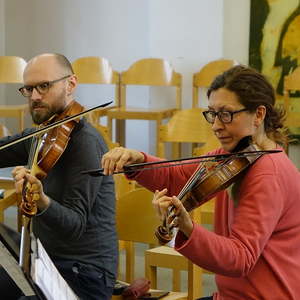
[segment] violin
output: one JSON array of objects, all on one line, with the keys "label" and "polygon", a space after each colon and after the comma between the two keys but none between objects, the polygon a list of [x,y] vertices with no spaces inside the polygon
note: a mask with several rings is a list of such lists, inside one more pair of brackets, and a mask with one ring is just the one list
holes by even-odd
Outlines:
[{"label": "violin", "polygon": [[[185,209],[189,212],[208,201],[212,196],[218,192],[227,188],[240,177],[242,173],[260,157],[263,155],[257,145],[253,144],[250,137],[243,138],[233,151],[233,153],[236,151],[242,152],[257,151],[257,155],[246,156],[235,156],[233,155],[227,158],[220,163],[216,163],[213,167],[207,168],[204,164],[200,164],[188,181],[179,193],[177,197],[182,202]],[[172,222],[176,216],[174,206],[170,206],[168,209],[167,215],[163,222],[163,224],[158,227],[155,234],[160,244],[163,245],[171,241],[174,234],[174,227]]]},{"label": "violin", "polygon": [[[79,119],[75,119],[57,127],[51,129],[41,136],[40,136],[33,141],[29,157],[29,165],[32,175],[36,176],[40,180],[46,177],[48,173],[53,167],[65,150],[67,146],[71,134],[75,126],[79,121]],[[37,210],[36,201],[39,199],[32,189],[31,185],[29,183],[25,182],[23,186],[22,196],[22,200],[19,206],[21,213],[30,218],[36,214]],[[80,113],[84,110],[84,107],[74,100],[65,110],[62,114],[55,116],[41,126],[49,125],[49,122],[55,122]]]}]

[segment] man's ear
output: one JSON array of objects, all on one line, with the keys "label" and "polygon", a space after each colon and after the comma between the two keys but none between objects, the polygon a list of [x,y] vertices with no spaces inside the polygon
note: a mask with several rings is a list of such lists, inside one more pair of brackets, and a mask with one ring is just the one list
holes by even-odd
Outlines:
[{"label": "man's ear", "polygon": [[73,74],[68,80],[68,84],[67,89],[68,95],[74,94],[73,93],[76,88],[78,83],[77,82],[77,78],[75,74]]},{"label": "man's ear", "polygon": [[266,114],[266,107],[263,105],[261,105],[257,107],[255,115],[254,124],[257,127],[259,127],[264,121]]}]

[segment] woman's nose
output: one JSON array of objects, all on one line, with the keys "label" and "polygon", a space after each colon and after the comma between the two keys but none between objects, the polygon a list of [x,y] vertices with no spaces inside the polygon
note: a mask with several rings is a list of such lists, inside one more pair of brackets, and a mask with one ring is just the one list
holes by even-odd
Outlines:
[{"label": "woman's nose", "polygon": [[216,116],[213,123],[212,124],[212,130],[215,131],[220,130],[218,129],[223,129],[224,127],[224,123],[220,120],[218,116]]}]

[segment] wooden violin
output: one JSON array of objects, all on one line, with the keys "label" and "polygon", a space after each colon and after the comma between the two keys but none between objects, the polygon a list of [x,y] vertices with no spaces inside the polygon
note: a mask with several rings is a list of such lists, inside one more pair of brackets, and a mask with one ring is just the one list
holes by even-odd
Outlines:
[{"label": "wooden violin", "polygon": [[[41,180],[47,176],[47,174],[53,167],[63,153],[66,148],[72,132],[75,126],[79,121],[79,119],[75,119],[64,124],[63,125],[52,128],[42,135],[34,138],[29,155],[29,162],[28,164],[31,171],[30,174]],[[26,182],[23,186],[22,196],[22,200],[19,206],[22,214],[28,217],[33,217],[37,211],[36,201],[40,199],[38,199],[30,184]],[[63,113],[58,116],[55,115],[51,120],[41,125],[43,126],[49,125],[50,122],[55,122],[80,113],[85,109],[78,102],[74,101],[67,106]]]},{"label": "wooden violin", "polygon": [[[204,164],[200,164],[197,169],[193,174],[177,196],[187,211],[189,212],[207,201],[216,193],[227,188],[240,177],[241,173],[244,171],[260,157],[264,154],[257,152],[257,155],[246,156],[231,156],[220,163],[215,163],[214,167],[208,169]],[[175,206],[170,206],[168,210],[167,216],[164,220],[162,225],[158,227],[155,233],[159,243],[163,245],[171,241],[174,235],[172,222],[175,217]],[[256,145],[250,142],[249,137],[244,138],[234,150],[234,152],[238,150],[239,152],[248,151],[260,151]],[[242,146],[243,150],[239,150]]]}]

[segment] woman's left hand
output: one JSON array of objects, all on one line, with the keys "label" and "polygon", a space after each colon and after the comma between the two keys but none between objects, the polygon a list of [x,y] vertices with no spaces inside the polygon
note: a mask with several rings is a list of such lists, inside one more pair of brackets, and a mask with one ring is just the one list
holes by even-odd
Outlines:
[{"label": "woman's left hand", "polygon": [[175,208],[174,212],[175,216],[172,222],[173,227],[178,227],[180,231],[182,231],[188,238],[191,234],[193,229],[193,223],[189,214],[184,207],[181,201],[175,196],[171,197],[167,196],[167,189],[160,191],[155,191],[152,203],[156,210],[161,220],[163,220],[167,217],[168,211],[169,206],[174,206]]}]

